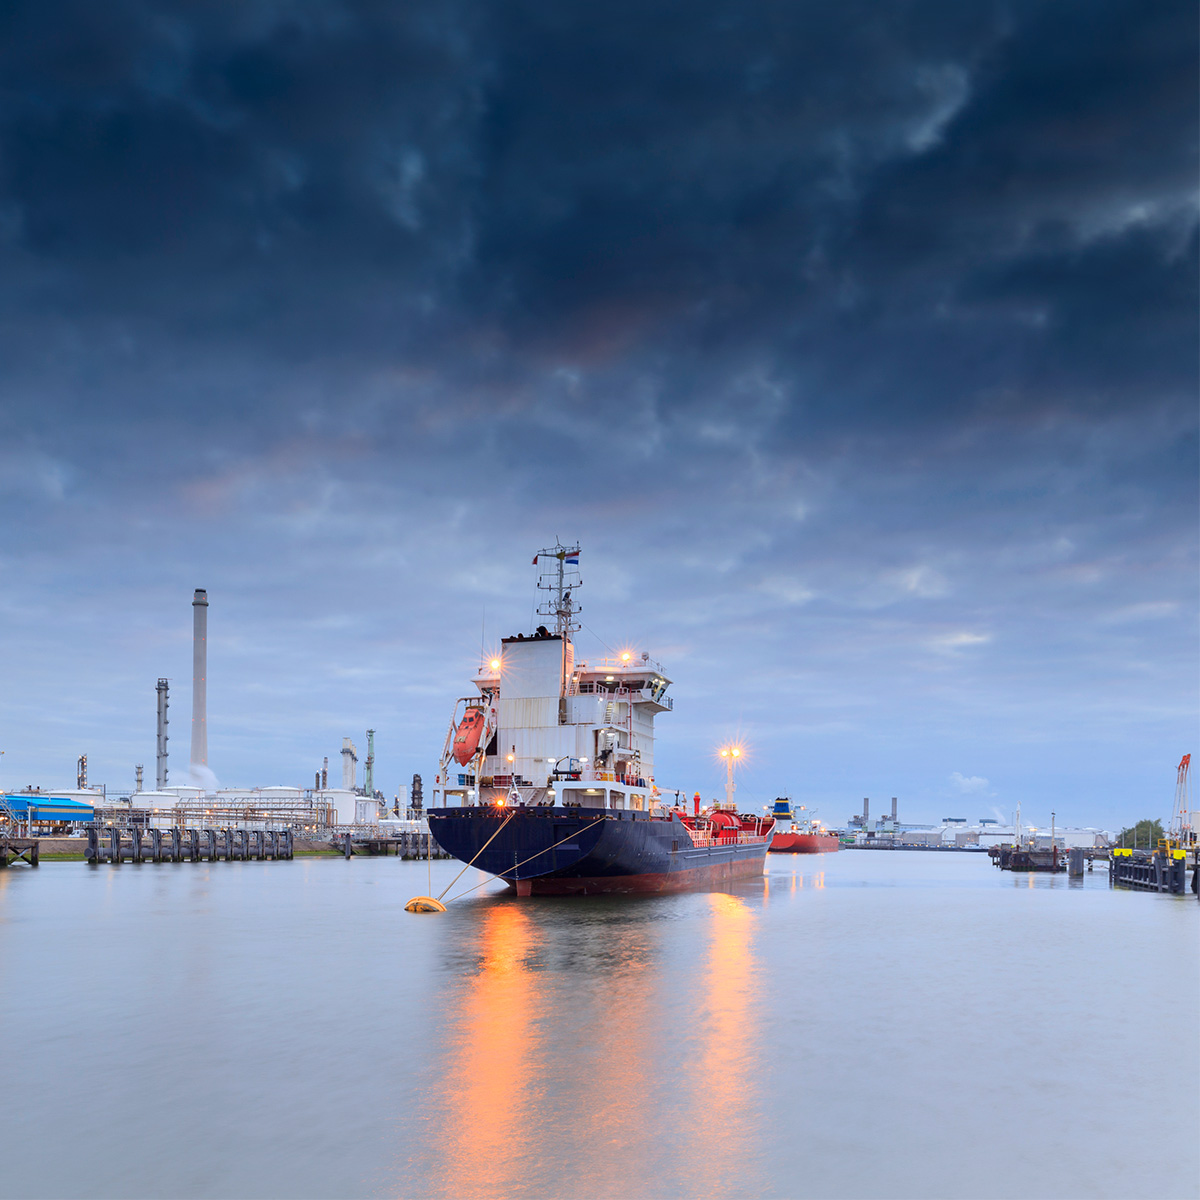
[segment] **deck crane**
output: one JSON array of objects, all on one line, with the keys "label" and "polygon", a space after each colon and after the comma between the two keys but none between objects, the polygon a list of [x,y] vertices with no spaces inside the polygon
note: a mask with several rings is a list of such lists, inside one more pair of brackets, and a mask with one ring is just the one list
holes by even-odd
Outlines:
[{"label": "deck crane", "polygon": [[1192,825],[1192,815],[1190,805],[1190,781],[1189,777],[1191,753],[1183,755],[1177,769],[1177,781],[1169,837],[1171,847],[1186,850],[1192,849],[1195,844],[1195,835]]}]

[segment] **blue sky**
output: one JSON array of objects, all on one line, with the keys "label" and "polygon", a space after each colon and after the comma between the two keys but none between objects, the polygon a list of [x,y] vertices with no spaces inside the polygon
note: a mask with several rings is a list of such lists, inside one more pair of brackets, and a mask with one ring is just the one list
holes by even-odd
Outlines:
[{"label": "blue sky", "polygon": [[659,719],[659,782],[715,794],[721,782],[713,747],[737,734],[749,744],[740,797],[757,805],[787,791],[834,821],[895,796],[910,819],[1008,814],[1108,826],[1170,811],[1175,765],[1197,737],[1197,17],[1194,5],[1117,3],[627,5],[259,3],[180,4],[6,5],[0,35],[0,785],[63,784],[86,751],[93,780],[129,787],[135,761],[153,771],[155,679],[173,679],[173,782],[186,768],[192,589],[210,591],[209,760],[222,784],[305,783],[346,736],[377,729],[379,783],[390,792],[418,771],[431,779],[451,708],[486,641],[530,628],[536,550],[560,537],[583,542],[583,654],[625,642],[661,658],[675,679],[676,711]]}]

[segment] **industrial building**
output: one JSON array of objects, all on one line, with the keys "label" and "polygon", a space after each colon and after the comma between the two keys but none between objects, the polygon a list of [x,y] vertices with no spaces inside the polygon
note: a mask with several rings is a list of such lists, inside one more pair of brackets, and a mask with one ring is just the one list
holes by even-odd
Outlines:
[{"label": "industrial building", "polygon": [[[898,817],[898,799],[892,796],[890,814],[871,820],[869,798],[863,798],[863,812],[850,818],[846,831],[854,846],[866,846],[982,850],[995,846],[1014,844],[1018,840],[1036,849],[1051,849],[1051,829],[1021,824],[1019,807],[1015,823],[1005,825],[995,818],[981,817],[971,824],[966,817],[946,816],[938,824],[914,824],[901,822]],[[1080,848],[1084,849],[1103,848],[1110,844],[1111,833],[1099,829],[1055,826],[1054,843],[1061,849]]]},{"label": "industrial building", "polygon": [[[343,739],[341,786],[329,787],[328,757],[308,788],[282,785],[246,788],[206,788],[194,782],[170,783],[170,680],[157,679],[156,764],[153,790],[143,789],[143,766],[137,765],[134,791],[116,794],[102,787],[88,787],[86,754],[78,759],[76,788],[49,791],[33,786],[0,798],[0,820],[31,829],[35,826],[78,827],[89,821],[156,828],[220,827],[250,830],[280,828],[323,834],[345,829],[382,826],[397,832],[428,832],[421,814],[409,810],[409,788],[404,787],[390,804],[374,786],[375,730],[368,730],[363,785],[358,784],[358,750],[349,737]],[[209,767],[207,717],[207,653],[209,601],[206,589],[196,588],[193,597],[193,674],[189,780],[213,778]]]}]

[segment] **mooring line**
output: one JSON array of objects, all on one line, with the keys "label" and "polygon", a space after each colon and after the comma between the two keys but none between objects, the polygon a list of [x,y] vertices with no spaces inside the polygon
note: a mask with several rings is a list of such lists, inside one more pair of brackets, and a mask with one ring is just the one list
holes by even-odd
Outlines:
[{"label": "mooring line", "polygon": [[511,810],[498,828],[470,861],[464,866],[447,887],[436,899],[441,902],[446,893],[451,889],[461,876],[475,861],[499,834],[515,814],[515,810]]},{"label": "mooring line", "polygon": [[[591,822],[588,825],[581,828],[568,835],[552,845],[536,852],[519,863],[515,864],[513,868],[510,868],[515,872],[521,866],[542,854],[546,853],[574,837],[576,837],[580,834],[598,823],[607,819],[605,815]],[[486,879],[478,883],[452,899],[449,903],[461,898],[492,880]],[[493,874],[493,878],[505,878],[504,874]],[[462,872],[458,873],[461,877]],[[443,896],[446,894],[443,891]],[[446,889],[448,892],[449,888]]]}]

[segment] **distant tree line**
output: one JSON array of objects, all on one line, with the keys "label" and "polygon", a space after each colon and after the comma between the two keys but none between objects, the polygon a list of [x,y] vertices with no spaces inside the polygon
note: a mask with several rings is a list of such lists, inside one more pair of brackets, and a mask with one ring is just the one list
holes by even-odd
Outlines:
[{"label": "distant tree line", "polygon": [[1153,850],[1157,845],[1158,841],[1165,836],[1160,819],[1144,819],[1137,822],[1134,826],[1122,830],[1115,840],[1114,844],[1121,847],[1126,847],[1135,849],[1140,848]]}]

